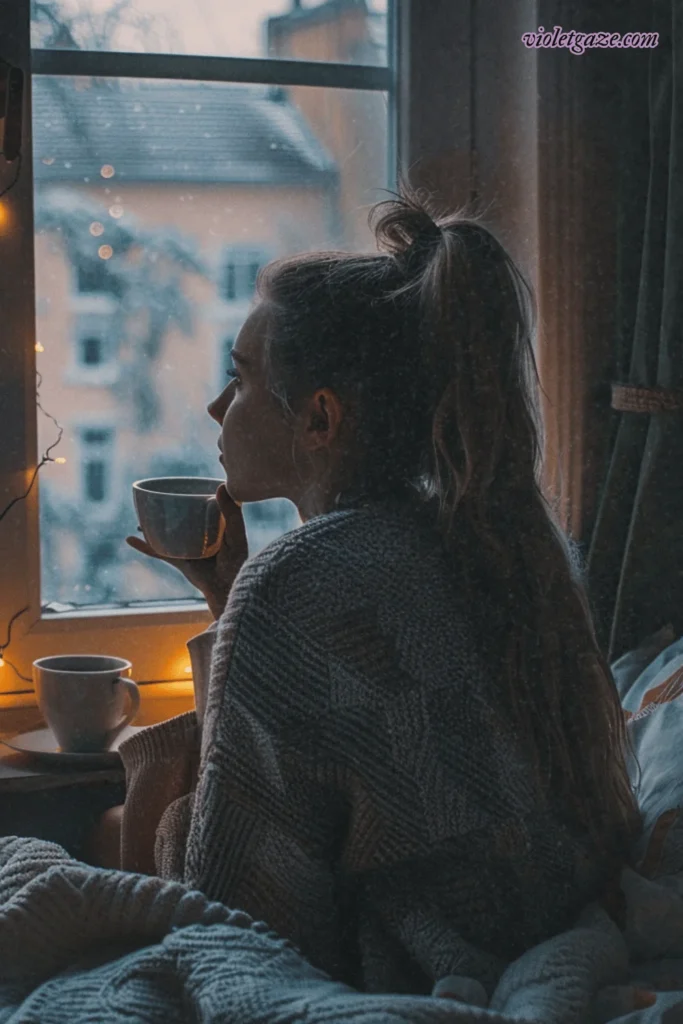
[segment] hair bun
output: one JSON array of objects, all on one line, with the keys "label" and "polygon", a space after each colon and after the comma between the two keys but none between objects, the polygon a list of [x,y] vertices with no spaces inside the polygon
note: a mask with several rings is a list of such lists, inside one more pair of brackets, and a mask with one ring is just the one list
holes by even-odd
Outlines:
[{"label": "hair bun", "polygon": [[376,204],[370,215],[370,225],[375,234],[379,250],[401,255],[414,246],[429,245],[441,240],[443,232],[419,195],[411,190],[404,188],[401,195],[396,198]]}]

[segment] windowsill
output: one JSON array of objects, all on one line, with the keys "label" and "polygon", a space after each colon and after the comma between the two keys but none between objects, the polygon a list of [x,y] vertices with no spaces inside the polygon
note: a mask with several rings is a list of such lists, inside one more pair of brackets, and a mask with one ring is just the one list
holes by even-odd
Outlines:
[{"label": "windowsill", "polygon": [[128,628],[143,619],[147,625],[154,626],[166,625],[170,611],[176,622],[195,624],[206,627],[212,621],[207,618],[208,610],[203,600],[195,599],[174,599],[175,603],[171,604],[169,600],[161,599],[155,602],[151,601],[121,606],[111,605],[91,605],[79,607],[63,602],[50,602],[48,608],[43,610],[40,621],[35,625],[33,631],[37,633],[47,629],[53,632],[56,623],[58,631],[67,632],[81,627],[90,628],[93,618],[106,624],[118,620]]},{"label": "windowsill", "polygon": [[[57,766],[53,768],[31,761],[2,744],[2,739],[41,727],[43,723],[33,692],[0,696],[0,793],[19,791],[24,792],[100,782],[119,781],[123,780],[123,767],[74,770]],[[140,689],[141,699],[139,712],[133,724],[141,726],[149,726],[194,709],[194,695],[192,681],[141,684]]]}]

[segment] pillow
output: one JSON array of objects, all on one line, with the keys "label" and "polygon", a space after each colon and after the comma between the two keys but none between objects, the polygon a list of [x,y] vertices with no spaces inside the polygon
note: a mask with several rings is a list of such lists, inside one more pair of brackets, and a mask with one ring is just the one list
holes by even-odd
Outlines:
[{"label": "pillow", "polygon": [[640,679],[644,681],[650,678],[663,667],[662,653],[665,657],[668,649],[675,642],[676,638],[673,627],[669,624],[647,638],[635,649],[626,653],[613,663],[611,667],[622,702],[625,707],[631,707],[631,690],[634,683]]},{"label": "pillow", "polygon": [[683,637],[668,642],[674,634],[670,627],[665,627],[635,650],[623,655],[612,667],[627,721],[627,731],[635,754],[628,757],[628,767],[643,819],[643,833],[633,849],[634,862],[640,872],[651,878],[683,871]]}]

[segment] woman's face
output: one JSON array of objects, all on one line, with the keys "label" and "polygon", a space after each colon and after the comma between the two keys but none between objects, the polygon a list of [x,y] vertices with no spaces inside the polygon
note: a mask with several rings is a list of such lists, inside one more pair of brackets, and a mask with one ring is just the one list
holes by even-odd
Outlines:
[{"label": "woman's face", "polygon": [[263,303],[252,311],[239,332],[232,353],[236,373],[219,397],[208,408],[209,415],[222,427],[219,441],[226,478],[226,488],[232,499],[241,502],[251,502],[280,497],[287,498],[295,504],[303,521],[333,508],[336,493],[351,482],[353,475],[353,420],[334,391],[327,387],[318,389],[302,402],[293,420],[287,418],[281,405],[269,389],[265,357],[267,329],[267,307]]},{"label": "woman's face", "polygon": [[250,502],[279,497],[294,498],[297,480],[293,456],[294,428],[287,421],[280,405],[267,387],[265,360],[266,317],[263,305],[255,308],[244,323],[237,337],[232,353],[235,374],[219,397],[208,407],[209,415],[223,427],[218,444],[222,451],[222,461],[226,474],[226,487],[233,500]]}]

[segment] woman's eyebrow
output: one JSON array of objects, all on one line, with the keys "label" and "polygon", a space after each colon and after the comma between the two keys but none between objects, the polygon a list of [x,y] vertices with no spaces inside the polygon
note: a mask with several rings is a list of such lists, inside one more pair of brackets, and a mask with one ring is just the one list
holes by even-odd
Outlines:
[{"label": "woman's eyebrow", "polygon": [[248,359],[244,357],[241,353],[233,349],[230,354],[233,360],[234,361],[243,367],[249,367],[250,363]]}]

